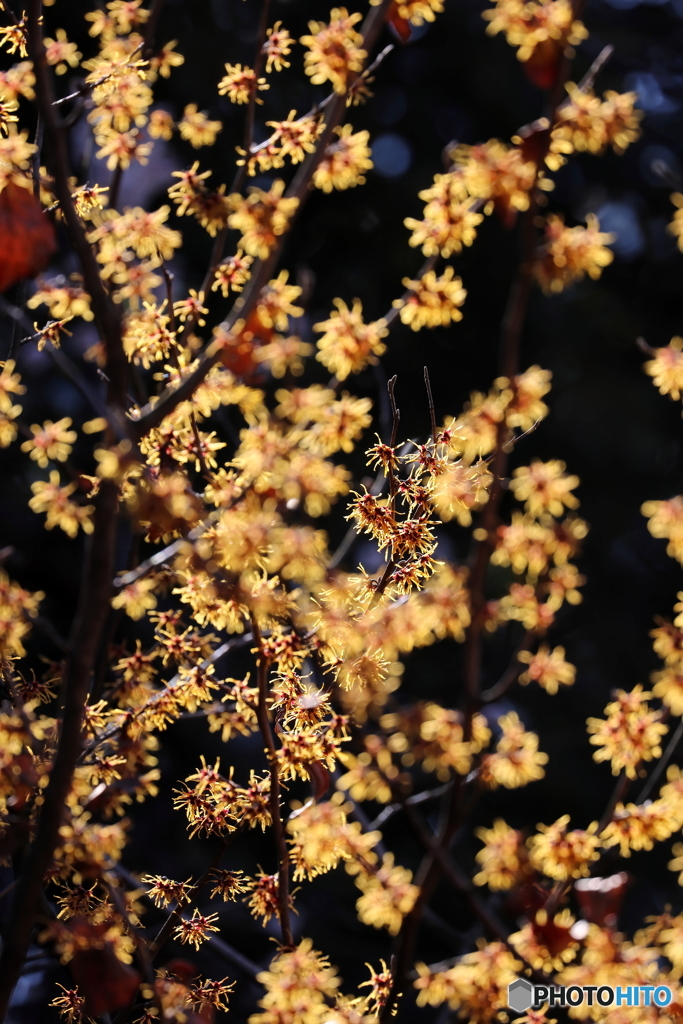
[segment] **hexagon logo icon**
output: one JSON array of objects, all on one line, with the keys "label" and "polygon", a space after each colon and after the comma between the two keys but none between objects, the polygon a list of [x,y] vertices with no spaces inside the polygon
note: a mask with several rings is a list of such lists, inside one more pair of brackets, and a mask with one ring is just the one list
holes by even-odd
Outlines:
[{"label": "hexagon logo icon", "polygon": [[508,1007],[513,1010],[520,1012],[527,1010],[533,1005],[533,987],[527,980],[519,978],[508,986]]}]

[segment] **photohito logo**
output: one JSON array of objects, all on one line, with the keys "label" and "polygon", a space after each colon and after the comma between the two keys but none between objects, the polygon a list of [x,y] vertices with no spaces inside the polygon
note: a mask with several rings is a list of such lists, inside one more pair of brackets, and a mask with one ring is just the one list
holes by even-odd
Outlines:
[{"label": "photohito logo", "polygon": [[621,1006],[633,1007],[646,1006],[666,1007],[672,1001],[672,990],[667,986],[640,985],[624,986],[559,986],[533,985],[527,980],[519,978],[508,986],[508,1008],[521,1013],[532,1007],[539,1007],[546,1003],[551,1007],[575,1007],[584,1003],[589,1006],[598,1005],[602,1007]]}]

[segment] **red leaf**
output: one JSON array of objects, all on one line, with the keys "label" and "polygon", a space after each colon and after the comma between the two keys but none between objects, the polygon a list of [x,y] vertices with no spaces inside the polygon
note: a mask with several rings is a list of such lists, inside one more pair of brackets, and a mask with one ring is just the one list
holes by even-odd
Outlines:
[{"label": "red leaf", "polygon": [[77,916],[66,926],[78,943],[69,964],[69,968],[81,994],[85,999],[85,1011],[94,1018],[130,1005],[142,981],[136,970],[118,959],[110,942],[102,939],[108,924],[95,925]]},{"label": "red leaf", "polygon": [[23,278],[33,276],[46,267],[52,254],[56,249],[55,228],[31,192],[9,181],[0,194],[0,293]]},{"label": "red leaf", "polygon": [[529,59],[523,65],[525,73],[532,83],[539,88],[547,90],[552,89],[557,82],[563,53],[562,48],[556,40],[548,39],[536,45]]},{"label": "red leaf", "polygon": [[615,927],[618,914],[630,879],[626,872],[620,872],[611,876],[580,879],[575,883],[575,893],[584,918],[591,922],[604,927]]},{"label": "red leaf", "polygon": [[409,40],[412,33],[412,29],[410,21],[406,20],[395,13],[390,15],[389,19],[389,23],[391,27],[395,32],[401,42],[405,43]]}]

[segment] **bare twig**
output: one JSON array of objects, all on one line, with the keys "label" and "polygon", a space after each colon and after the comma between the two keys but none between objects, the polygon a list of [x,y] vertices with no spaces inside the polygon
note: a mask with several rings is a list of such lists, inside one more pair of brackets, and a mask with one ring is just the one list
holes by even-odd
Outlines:
[{"label": "bare twig", "polygon": [[425,365],[424,370],[424,378],[427,394],[429,407],[432,439],[432,443],[436,444],[438,434],[433,397],[428,369]]},{"label": "bare twig", "polygon": [[519,654],[530,649],[533,643],[535,635],[532,630],[527,630],[512,657],[508,668],[496,684],[481,693],[481,702],[485,704],[493,702],[503,696],[517,680],[523,669],[523,664],[519,659]]},{"label": "bare twig", "polygon": [[677,728],[673,734],[666,748],[637,798],[637,803],[641,804],[648,799],[653,789],[658,782],[676,750],[683,736],[683,721],[682,719]]},{"label": "bare twig", "polygon": [[260,630],[255,617],[252,613],[252,632],[258,648],[258,697],[257,716],[259,727],[270,766],[270,807],[275,840],[278,865],[278,895],[279,915],[283,947],[293,947],[293,941],[289,909],[289,858],[283,821],[281,816],[279,766],[275,744],[268,715],[267,701],[268,675],[269,664],[264,654]]},{"label": "bare twig", "polygon": [[610,44],[603,48],[596,58],[587,72],[581,80],[578,87],[580,91],[585,92],[593,87],[596,77],[611,57],[614,51],[614,47]]}]

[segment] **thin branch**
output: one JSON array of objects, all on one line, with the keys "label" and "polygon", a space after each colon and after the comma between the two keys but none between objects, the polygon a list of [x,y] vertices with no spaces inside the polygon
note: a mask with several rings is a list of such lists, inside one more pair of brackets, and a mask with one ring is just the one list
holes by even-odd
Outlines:
[{"label": "thin branch", "polygon": [[245,155],[244,163],[239,167],[231,188],[231,193],[240,192],[245,182],[248,171],[248,163],[254,137],[255,116],[258,93],[258,81],[264,66],[266,59],[265,45],[266,41],[270,6],[270,0],[262,0],[261,11],[257,39],[256,53],[254,61],[254,84],[249,99],[245,121],[243,148]]},{"label": "thin branch", "polygon": [[648,799],[653,789],[658,782],[672,757],[675,752],[678,745],[683,737],[683,718],[679,723],[665,750],[636,800],[637,804],[641,804]]},{"label": "thin branch", "polygon": [[436,421],[435,410],[429,374],[428,368],[425,365],[424,370],[424,380],[427,393],[430,416],[432,438],[432,442],[436,444],[438,434],[438,430]]},{"label": "thin branch", "polygon": [[593,87],[596,77],[611,57],[614,51],[614,47],[610,44],[604,47],[596,58],[587,72],[581,80],[578,87],[581,92],[585,92]]},{"label": "thin branch", "polygon": [[252,632],[258,648],[258,697],[257,716],[259,727],[270,766],[270,807],[275,840],[278,865],[278,894],[279,916],[282,935],[282,942],[285,947],[293,947],[293,941],[289,910],[289,858],[284,827],[280,809],[280,787],[278,758],[267,710],[267,695],[269,662],[264,655],[261,634],[255,615],[252,614]]},{"label": "thin branch", "polygon": [[[398,376],[394,375],[387,383],[388,391],[392,414],[392,430],[389,444],[391,448],[395,448],[397,441],[400,418],[400,411],[397,405],[395,395],[395,388]],[[387,555],[387,562],[372,599],[370,608],[374,607],[385,591],[396,563],[393,555]],[[395,510],[395,503],[398,487],[393,463],[389,460],[388,469],[388,478],[390,495],[389,503],[392,516]]]},{"label": "thin branch", "polygon": [[530,649],[536,635],[532,630],[527,630],[512,657],[508,668],[496,684],[481,693],[481,704],[487,704],[497,700],[511,688],[520,676],[523,666],[519,659],[519,654]]}]

